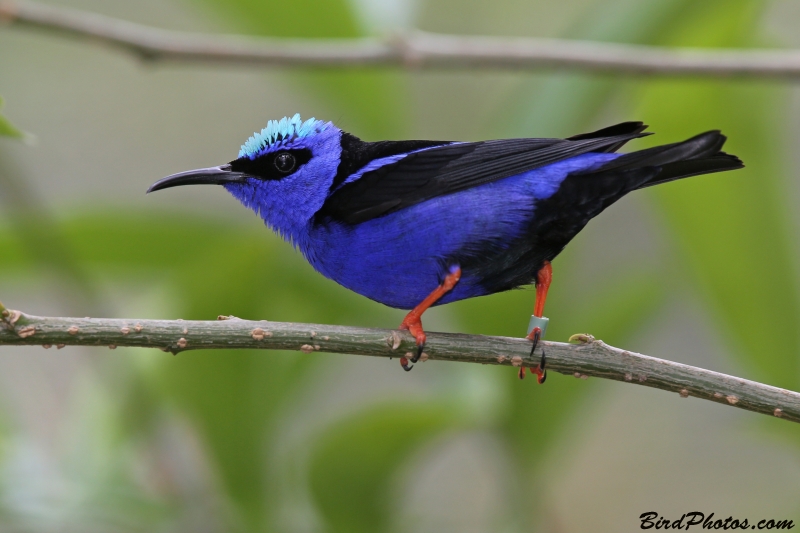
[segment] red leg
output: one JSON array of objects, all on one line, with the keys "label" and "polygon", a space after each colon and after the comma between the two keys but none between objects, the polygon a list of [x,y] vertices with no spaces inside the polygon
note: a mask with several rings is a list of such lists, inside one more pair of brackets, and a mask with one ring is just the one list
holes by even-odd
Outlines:
[{"label": "red leg", "polygon": [[[552,267],[550,261],[545,261],[543,266],[537,274],[536,289],[536,298],[533,315],[542,318],[547,295],[552,279]],[[537,381],[540,385],[546,380],[545,363],[545,357],[543,352],[542,359],[540,363],[537,367],[528,369],[533,373],[537,375]],[[530,332],[526,339],[533,341],[533,346],[531,352],[532,356],[541,337],[541,329],[537,327]],[[524,378],[525,372],[524,367],[521,367],[519,374],[520,379]]]},{"label": "red leg", "polygon": [[552,279],[552,267],[550,261],[545,261],[543,266],[537,274],[536,289],[536,298],[533,316],[539,317],[543,317],[545,302]]},{"label": "red leg", "polygon": [[[408,330],[416,338],[417,352],[410,362],[415,363],[419,360],[426,340],[426,335],[422,327],[421,318],[422,314],[446,294],[453,289],[460,279],[462,270],[459,266],[451,267],[450,271],[446,276],[444,282],[427,296],[424,300],[408,313],[398,328]],[[405,356],[400,359],[401,365],[405,370],[409,371],[412,367],[408,366],[408,360]]]}]

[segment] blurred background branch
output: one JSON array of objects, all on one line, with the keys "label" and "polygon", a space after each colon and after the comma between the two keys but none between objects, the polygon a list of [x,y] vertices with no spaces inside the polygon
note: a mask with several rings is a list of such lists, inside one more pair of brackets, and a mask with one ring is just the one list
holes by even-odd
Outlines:
[{"label": "blurred background branch", "polygon": [[697,49],[559,39],[448,35],[417,31],[395,33],[384,39],[367,38],[345,39],[281,39],[218,35],[205,35],[171,31],[130,22],[94,13],[30,2],[2,0],[0,4],[0,20],[23,27],[36,28],[84,38],[115,46],[148,60],[218,62],[263,65],[322,67],[397,66],[409,68],[572,69],[615,73],[706,76],[747,76],[773,78],[797,78],[800,74],[800,50],[771,50],[733,49],[709,51]]},{"label": "blurred background branch", "polygon": [[[262,349],[353,354],[390,358],[411,355],[415,341],[411,335],[402,331],[326,325],[244,320],[220,316],[218,321],[150,320],[94,318],[41,317],[7,309],[0,303],[0,312],[5,328],[0,329],[0,345],[42,345],[46,348],[69,345],[117,347],[121,346],[158,348],[174,354],[196,349]],[[542,349],[546,348],[548,369],[581,379],[596,377],[637,384],[677,393],[684,398],[692,396],[800,423],[800,393],[691,366],[631,352],[610,346],[587,335],[573,335],[577,344],[541,342]],[[540,352],[531,357],[529,340],[518,338],[439,333],[429,333],[422,361],[433,360],[534,368],[541,358]]]}]

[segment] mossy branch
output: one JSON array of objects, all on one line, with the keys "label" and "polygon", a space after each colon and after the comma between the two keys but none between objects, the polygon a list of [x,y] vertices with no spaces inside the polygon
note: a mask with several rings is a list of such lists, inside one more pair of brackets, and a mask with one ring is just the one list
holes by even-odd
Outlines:
[{"label": "mossy branch", "polygon": [[[174,354],[197,349],[239,349],[298,350],[306,353],[317,352],[342,353],[392,358],[409,354],[414,348],[414,337],[403,331],[323,325],[244,320],[233,317],[221,317],[216,321],[154,320],[90,318],[39,317],[7,309],[0,304],[0,345],[38,345],[47,348],[73,345],[88,346],[157,348]],[[800,393],[740,378],[612,347],[588,335],[576,335],[571,339],[578,344],[543,342],[539,345],[546,351],[548,370],[580,378],[595,377],[642,385],[675,393],[684,398],[691,396],[800,423]],[[533,367],[540,361],[541,349],[531,358],[529,341],[518,338],[442,333],[429,333],[423,360],[432,360]]]}]

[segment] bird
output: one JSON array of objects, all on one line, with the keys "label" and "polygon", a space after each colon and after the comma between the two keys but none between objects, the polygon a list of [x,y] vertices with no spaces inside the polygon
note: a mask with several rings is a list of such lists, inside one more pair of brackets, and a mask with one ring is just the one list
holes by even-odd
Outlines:
[{"label": "bird", "polygon": [[[686,140],[626,153],[617,151],[630,141],[650,134],[642,122],[630,121],[566,138],[517,138],[471,142],[423,140],[364,141],[329,122],[295,115],[272,121],[241,145],[237,158],[223,165],[172,174],[154,183],[147,192],[191,184],[219,184],[298,250],[318,273],[359,294],[390,307],[409,310],[399,328],[410,332],[416,342],[416,352],[399,360],[404,370],[409,371],[422,355],[427,338],[420,318],[429,307],[532,285],[536,288],[533,317],[542,317],[552,274],[552,261],[589,221],[629,192],[692,176],[743,168],[742,160],[721,150],[727,138],[718,130],[707,131]],[[540,363],[530,370],[543,384],[546,365],[543,351]],[[542,331],[536,327],[528,336],[535,350]]]}]

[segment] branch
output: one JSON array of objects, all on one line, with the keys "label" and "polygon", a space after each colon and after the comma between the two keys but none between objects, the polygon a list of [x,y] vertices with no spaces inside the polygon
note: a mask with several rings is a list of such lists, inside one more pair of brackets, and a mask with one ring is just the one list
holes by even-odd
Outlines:
[{"label": "branch", "polygon": [[793,78],[800,76],[800,50],[758,50],[673,48],[558,39],[447,35],[415,31],[395,35],[387,39],[278,39],[217,35],[206,35],[172,31],[137,24],[93,13],[28,2],[0,0],[0,19],[15,25],[42,29],[103,42],[148,60],[162,60],[233,63],[259,65],[350,67],[363,66],[397,66],[409,68],[491,68],[520,69],[563,68],[621,73],[714,76],[739,76]]},{"label": "branch", "polygon": [[[298,350],[307,353],[318,351],[384,357],[411,356],[415,341],[411,335],[403,331],[323,325],[241,320],[234,317],[219,317],[218,321],[149,320],[85,318],[38,317],[7,309],[0,304],[0,345],[41,345],[46,348],[70,345],[115,347],[120,346],[157,348],[174,354],[196,349],[263,349]],[[590,376],[642,385],[676,393],[683,397],[692,396],[800,423],[800,394],[760,383],[615,348],[587,335],[574,335],[572,339],[582,344],[543,342],[549,370],[584,379]],[[429,333],[423,360],[457,361],[496,365],[534,367],[539,362],[540,352],[531,357],[529,341],[517,338],[441,333]]]}]

